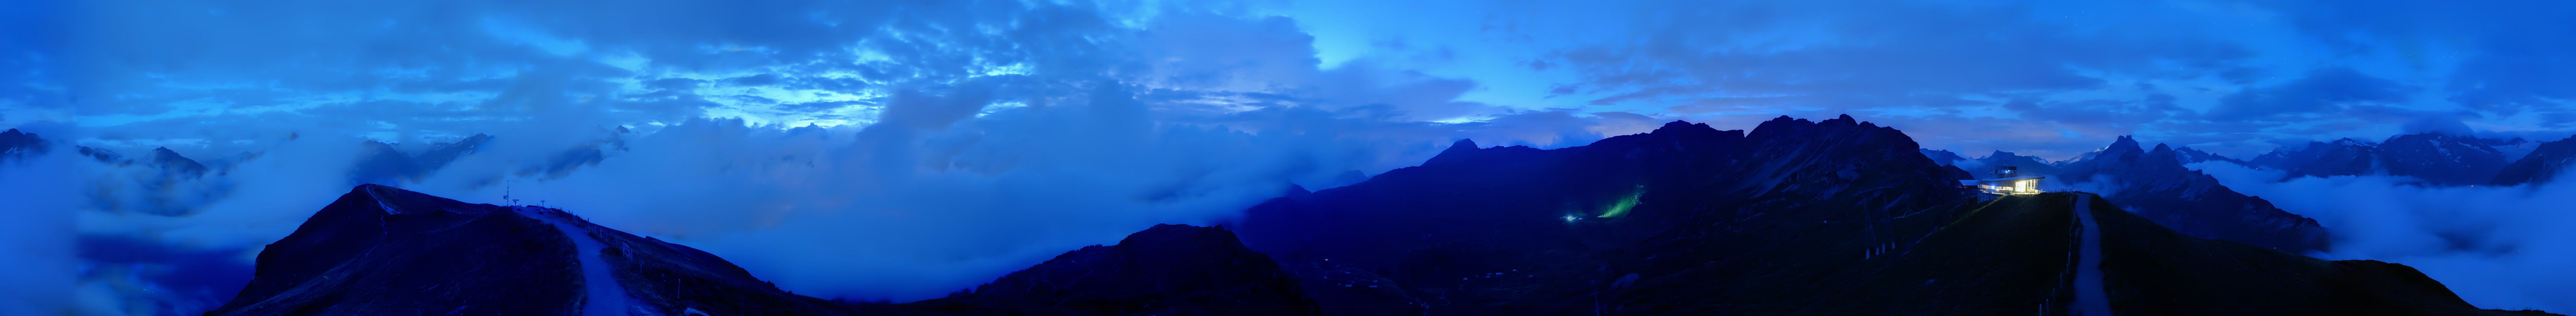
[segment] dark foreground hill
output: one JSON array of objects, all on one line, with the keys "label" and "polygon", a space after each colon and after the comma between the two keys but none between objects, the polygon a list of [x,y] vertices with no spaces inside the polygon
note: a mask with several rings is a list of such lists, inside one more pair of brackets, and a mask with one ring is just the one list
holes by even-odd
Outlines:
[{"label": "dark foreground hill", "polygon": [[[2068,206],[2027,205],[2035,198],[1973,199],[1951,182],[1950,171],[1925,157],[1908,137],[1893,129],[1845,118],[1820,121],[1774,119],[1746,133],[1678,122],[1649,133],[1615,137],[1585,146],[1546,150],[1518,147],[1479,148],[1466,141],[1419,166],[1395,170],[1355,185],[1284,197],[1253,207],[1238,226],[1247,245],[1272,255],[1299,277],[1327,311],[1339,314],[1552,315],[1583,314],[2071,314],[2076,231]],[[2306,283],[2331,270],[2310,270],[2299,255],[2159,230],[2120,231],[2097,240],[2180,240],[2225,246],[2164,248],[2146,253],[2209,270],[2157,276],[2182,285],[2116,283],[2112,293],[2230,292],[2236,285]],[[2178,303],[2339,311],[2344,295],[2375,290],[2358,287],[2287,287],[2279,294],[2224,298],[2196,296]],[[2475,309],[2459,303],[2383,309],[2400,313]],[[2459,299],[2444,290],[2390,293],[2437,302]],[[2130,297],[2122,293],[2103,300],[2121,303]],[[1998,205],[2018,212],[1982,212]]]},{"label": "dark foreground hill", "polygon": [[786,292],[711,254],[653,238],[637,236],[589,223],[558,209],[472,204],[373,184],[359,186],[320,211],[285,239],[267,246],[257,259],[256,277],[234,299],[209,315],[603,315],[638,315],[1114,315],[1147,314],[1248,315],[1309,315],[1318,310],[1272,262],[1240,245],[1231,232],[1218,228],[1164,225],[1135,234],[1117,245],[1087,247],[1005,277],[972,292],[907,304],[858,303],[818,299]]},{"label": "dark foreground hill", "polygon": [[1515,147],[1479,148],[1465,141],[1420,166],[1395,170],[1357,184],[1314,192],[1296,191],[1250,209],[1235,229],[1158,225],[1110,246],[1086,247],[951,297],[901,304],[837,302],[787,293],[708,253],[591,224],[558,210],[470,204],[370,184],[357,187],[260,255],[256,280],[214,315],[510,314],[799,315],[1676,315],[2072,314],[2087,309],[2132,314],[2253,315],[2486,314],[2410,267],[2369,261],[2325,261],[2233,242],[2190,237],[2121,210],[2119,204],[2082,192],[1979,199],[1961,190],[1901,132],[1844,117],[1821,122],[1778,118],[1748,133],[1677,122],[1651,133],[1615,137],[1587,146],[1550,150]]}]

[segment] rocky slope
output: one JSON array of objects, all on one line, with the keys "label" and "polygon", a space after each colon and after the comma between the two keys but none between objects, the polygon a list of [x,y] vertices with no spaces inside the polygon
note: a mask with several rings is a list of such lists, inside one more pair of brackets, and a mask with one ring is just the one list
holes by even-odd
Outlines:
[{"label": "rocky slope", "polygon": [[2266,248],[2296,253],[2326,250],[2329,234],[2315,220],[2283,211],[2264,199],[2245,195],[2220,184],[2215,178],[2184,166],[2186,151],[2159,144],[2151,150],[2141,149],[2137,141],[2122,135],[2115,142],[2085,159],[2067,162],[2052,178],[2069,186],[2095,190],[2132,211],[2159,224],[2195,237],[2233,241]]},{"label": "rocky slope", "polygon": [[2569,165],[2576,165],[2576,136],[2565,139],[2542,143],[2520,159],[2501,168],[2496,176],[2489,183],[2495,185],[2517,185],[2533,183],[2549,183],[2565,172]]}]

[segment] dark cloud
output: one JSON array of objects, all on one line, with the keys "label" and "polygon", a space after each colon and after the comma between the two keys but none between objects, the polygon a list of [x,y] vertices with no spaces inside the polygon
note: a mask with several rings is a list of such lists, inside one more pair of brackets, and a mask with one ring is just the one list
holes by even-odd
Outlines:
[{"label": "dark cloud", "polygon": [[2033,6],[1903,3],[1858,6],[1847,3],[1735,3],[1681,2],[1663,4],[1624,20],[1642,24],[1639,40],[1564,51],[1560,56],[1583,75],[1588,90],[1611,93],[1594,104],[1686,101],[1691,99],[1760,96],[1801,96],[1811,98],[1795,105],[1842,108],[1908,106],[1920,94],[1977,94],[2024,90],[2061,90],[2098,88],[2104,81],[2086,72],[2114,72],[2150,76],[2184,75],[2188,73],[2158,69],[2159,59],[2197,68],[2248,55],[2245,49],[2214,39],[2158,36],[2175,30],[2138,25],[2090,25],[2075,27],[2043,19]]},{"label": "dark cloud", "polygon": [[2463,123],[2459,117],[2440,115],[2423,115],[2407,122],[2404,126],[2404,131],[2409,134],[2430,133],[2439,133],[2460,136],[2477,136],[2472,129]]},{"label": "dark cloud", "polygon": [[[2565,114],[2568,100],[2576,98],[2576,61],[2561,57],[2565,51],[2576,48],[2576,33],[2547,31],[2561,29],[2576,9],[2576,3],[2556,2],[2421,3],[2404,1],[2320,2],[2292,1],[2272,1],[2265,4],[2288,13],[2300,30],[2343,51],[2402,50],[2427,63],[2455,62],[2457,67],[2447,74],[2448,100],[2476,110],[2507,115],[2528,111]],[[2438,52],[2458,55],[2458,60],[2440,60],[2428,55]],[[2551,115],[2541,116],[2553,125],[2575,122]]]},{"label": "dark cloud", "polygon": [[2355,105],[2392,104],[2406,102],[2409,87],[2391,80],[2370,76],[2347,67],[2332,67],[2310,71],[2302,78],[2275,86],[2249,89],[2224,97],[2218,107],[2205,114],[2211,120],[2278,120],[2311,118],[2317,115],[2336,114]]}]

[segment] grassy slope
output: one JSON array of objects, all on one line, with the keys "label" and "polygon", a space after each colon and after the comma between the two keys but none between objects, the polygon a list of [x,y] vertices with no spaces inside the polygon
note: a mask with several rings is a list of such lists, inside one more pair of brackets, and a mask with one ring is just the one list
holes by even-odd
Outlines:
[{"label": "grassy slope", "polygon": [[1814,283],[1813,289],[1820,293],[1794,314],[1933,314],[1966,315],[2058,313],[2057,307],[2072,298],[2073,291],[2064,289],[2072,277],[2064,274],[2075,259],[2066,255],[2076,247],[2075,218],[2063,209],[2070,207],[2063,195],[2008,197],[1987,202],[1959,205],[1958,217],[1923,236],[1919,242],[1861,267],[1842,270]]}]

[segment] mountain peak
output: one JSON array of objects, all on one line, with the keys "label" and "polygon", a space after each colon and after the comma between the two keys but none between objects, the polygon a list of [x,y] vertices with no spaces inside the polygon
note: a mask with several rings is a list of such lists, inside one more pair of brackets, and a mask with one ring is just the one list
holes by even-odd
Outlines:
[{"label": "mountain peak", "polygon": [[2105,147],[2092,155],[2100,158],[2121,159],[2123,156],[2138,153],[2142,150],[2139,142],[2135,141],[2131,136],[2125,135],[2117,137],[2113,143]]},{"label": "mountain peak", "polygon": [[1441,163],[1447,161],[1459,160],[1472,155],[1481,148],[1471,139],[1460,139],[1439,153],[1425,161],[1423,165],[1429,165]]},{"label": "mountain peak", "polygon": [[1818,122],[1819,125],[1853,125],[1867,127],[1878,127],[1873,123],[1859,121],[1848,114],[1841,114],[1836,118]]},{"label": "mountain peak", "polygon": [[[1731,131],[1720,131],[1704,123],[1694,123],[1677,120],[1668,123],[1653,131],[1641,135],[1652,135],[1646,137],[1654,137],[1672,139],[1693,139],[1704,141],[1727,138],[1724,134]],[[1737,137],[1743,136],[1739,131],[1733,131]]]},{"label": "mountain peak", "polygon": [[1667,123],[1650,133],[1684,132],[1694,130],[1714,130],[1714,128],[1709,126],[1704,123],[1693,123],[1681,120],[1677,120]]},{"label": "mountain peak", "polygon": [[1145,230],[1132,234],[1119,241],[1118,246],[1152,247],[1205,248],[1216,248],[1239,247],[1238,236],[1221,226],[1209,227],[1173,224],[1158,224]]},{"label": "mountain peak", "polygon": [[2123,135],[2117,137],[2114,143],[2109,147],[2111,148],[2139,149],[2141,146],[2139,142],[2135,141],[2133,137],[2128,135]]},{"label": "mountain peak", "polygon": [[152,162],[165,168],[196,174],[202,174],[206,173],[208,168],[196,161],[179,154],[165,147],[157,147],[152,150],[153,154]]},{"label": "mountain peak", "polygon": [[2018,155],[2012,152],[1998,150],[1993,151],[1987,156],[1978,159],[1987,159],[2008,158],[2019,157]]},{"label": "mountain peak", "polygon": [[1797,119],[1786,116],[1781,116],[1759,124],[1746,137],[1760,138],[1773,137],[1775,136],[1755,136],[1759,135],[1789,135],[1804,134],[1820,128],[1827,130],[1843,130],[1849,127],[1858,127],[1864,129],[1863,133],[1869,133],[1870,137],[1893,136],[1904,139],[1908,143],[1913,142],[1900,132],[1888,127],[1880,126],[1873,123],[1861,122],[1846,114],[1833,119],[1821,121],[1811,121],[1804,119]]},{"label": "mountain peak", "polygon": [[24,133],[16,129],[0,130],[0,154],[16,152],[23,153],[40,152],[45,149],[45,142],[34,133]]}]

